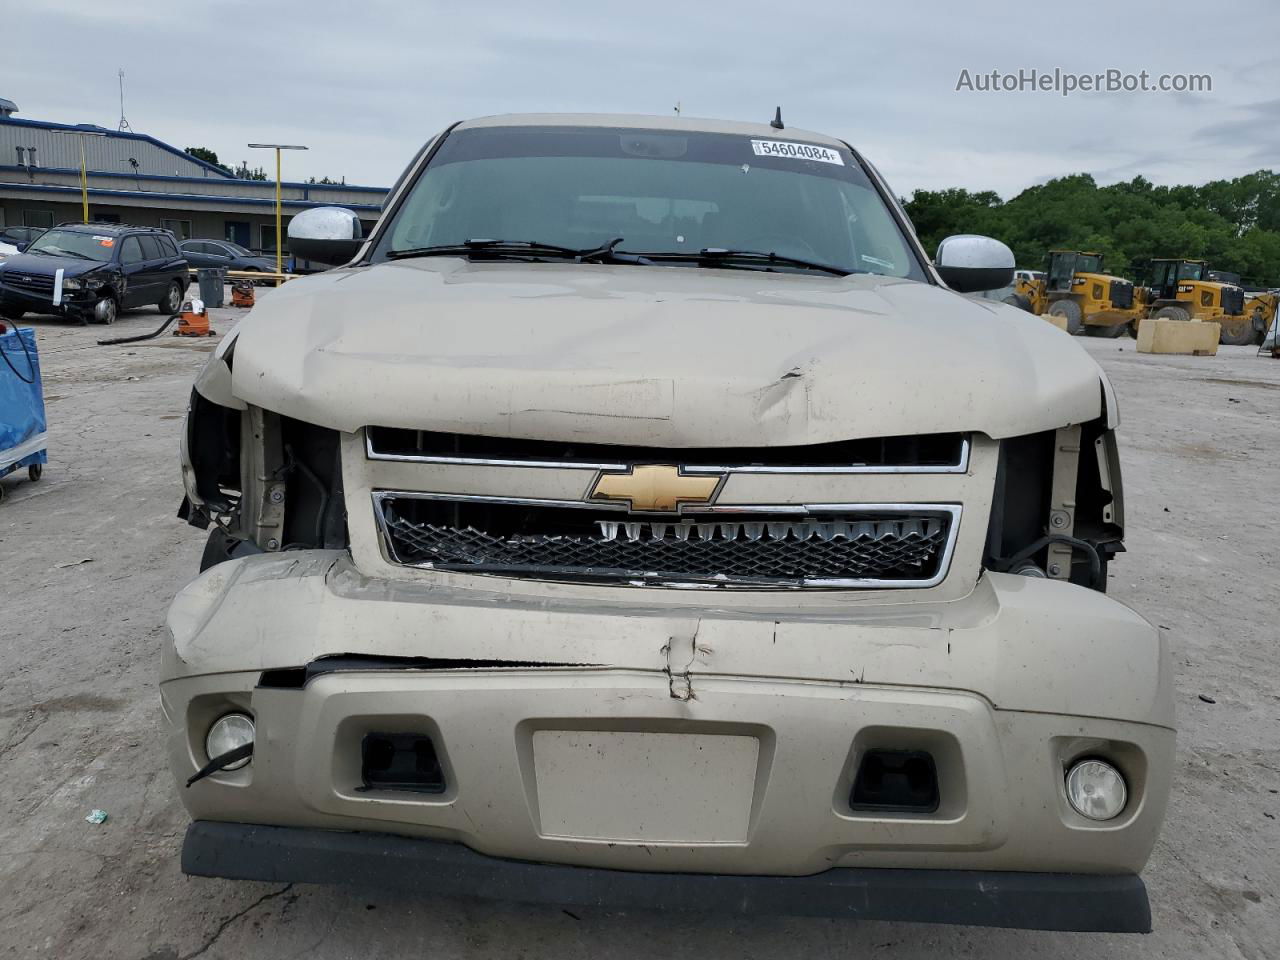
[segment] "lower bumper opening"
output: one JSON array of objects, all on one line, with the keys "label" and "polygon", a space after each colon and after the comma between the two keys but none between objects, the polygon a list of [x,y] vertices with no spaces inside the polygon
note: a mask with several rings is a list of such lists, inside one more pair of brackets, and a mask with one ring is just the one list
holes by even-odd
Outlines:
[{"label": "lower bumper opening", "polygon": [[806,877],[642,873],[507,860],[483,855],[460,844],[374,833],[356,833],[199,820],[189,827],[182,852],[182,868],[188,875],[273,882],[328,883],[397,888],[421,895],[443,895],[602,908],[725,912],[749,915],[794,915],[1083,932],[1150,932],[1150,911],[1145,887],[1139,876],[896,869],[838,868]]}]

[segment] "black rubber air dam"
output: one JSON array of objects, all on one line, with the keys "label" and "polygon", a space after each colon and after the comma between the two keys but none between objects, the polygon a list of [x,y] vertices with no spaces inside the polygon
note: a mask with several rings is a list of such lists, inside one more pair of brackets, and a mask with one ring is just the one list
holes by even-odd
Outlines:
[{"label": "black rubber air dam", "polygon": [[817,916],[869,920],[942,923],[1058,931],[1147,933],[1151,928],[1149,904],[1143,880],[1133,875],[1091,875],[974,871],[838,868],[807,877],[750,876],[630,872],[508,860],[486,856],[459,844],[389,835],[197,820],[187,830],[181,865],[187,875],[271,882],[319,883],[392,888],[423,896],[469,896],[498,900],[608,909],[724,912],[747,915]]}]

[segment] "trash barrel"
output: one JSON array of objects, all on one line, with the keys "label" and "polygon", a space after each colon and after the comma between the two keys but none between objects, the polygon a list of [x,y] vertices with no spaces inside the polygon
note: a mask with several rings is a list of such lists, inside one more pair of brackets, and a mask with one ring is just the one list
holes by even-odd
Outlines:
[{"label": "trash barrel", "polygon": [[197,273],[200,296],[206,307],[221,307],[225,304],[223,295],[226,272],[224,268],[199,268]]}]

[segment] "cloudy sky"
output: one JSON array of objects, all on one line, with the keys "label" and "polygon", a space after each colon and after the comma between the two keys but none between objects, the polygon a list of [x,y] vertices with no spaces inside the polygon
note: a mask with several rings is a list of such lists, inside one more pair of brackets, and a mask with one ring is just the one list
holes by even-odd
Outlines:
[{"label": "cloudy sky", "polygon": [[[340,175],[355,183],[389,185],[423,140],[455,119],[505,112],[542,111],[669,113],[678,102],[687,116],[768,120],[779,103],[787,123],[840,136],[866,152],[900,193],[951,186],[995,190],[1005,197],[1054,176],[1087,170],[1105,183],[1141,174],[1158,183],[1202,182],[1280,165],[1280,5],[1271,0],[1162,3],[1030,3],[825,0],[644,2],[406,2],[313,0],[160,4],[151,0],[45,0],[5,5],[0,95],[18,103],[21,118],[116,125],[119,113],[116,69],[126,71],[126,112],[132,128],[182,147],[208,145],[225,162],[266,162],[243,145],[258,141],[306,143],[309,153],[287,155],[286,179]],[[1203,93],[957,92],[962,69],[971,74],[1057,69],[1078,74],[1117,71],[1211,75],[1212,91]]]}]

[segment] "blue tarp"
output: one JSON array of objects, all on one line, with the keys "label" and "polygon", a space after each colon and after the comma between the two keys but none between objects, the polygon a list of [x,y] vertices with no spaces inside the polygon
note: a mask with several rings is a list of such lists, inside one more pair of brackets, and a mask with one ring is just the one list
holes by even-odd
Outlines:
[{"label": "blue tarp", "polygon": [[34,330],[30,328],[15,329],[10,327],[0,337],[0,475],[16,463],[25,464],[46,463],[45,444],[46,420],[39,363]]}]

